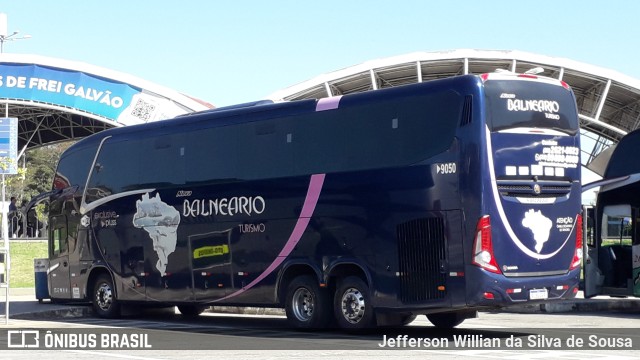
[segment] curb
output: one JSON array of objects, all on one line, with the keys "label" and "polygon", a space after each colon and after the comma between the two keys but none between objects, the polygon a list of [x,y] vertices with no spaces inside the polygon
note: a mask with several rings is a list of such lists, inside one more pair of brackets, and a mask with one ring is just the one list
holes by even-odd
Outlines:
[{"label": "curb", "polygon": [[[75,318],[90,317],[94,316],[93,309],[89,306],[79,306],[67,308],[37,311],[26,313],[11,314],[11,318],[22,320],[37,320],[63,318]],[[210,313],[232,314],[253,315],[286,316],[284,309],[276,308],[243,307],[222,306],[213,306],[206,309],[205,312]],[[127,317],[134,316],[139,314],[134,308],[127,310],[123,309],[122,317]],[[147,309],[148,313],[166,311],[166,309]]]},{"label": "curb", "polygon": [[629,312],[640,311],[640,299],[613,299],[609,300],[601,299],[578,299],[571,301],[566,301],[512,306],[498,310],[498,312],[521,313],[557,313],[580,312],[603,312],[610,311]]},{"label": "curb", "polygon": [[[525,305],[515,305],[495,310],[487,310],[483,312],[530,313],[559,313],[582,312],[632,312],[636,311],[640,312],[640,298],[619,298],[601,296],[597,298],[587,299],[580,297],[574,299],[561,301],[533,303],[529,303]],[[283,308],[236,307],[233,306],[212,306],[205,311],[215,313],[225,313],[255,315],[286,315]]]},{"label": "curb", "polygon": [[94,315],[90,307],[83,306],[81,307],[75,307],[60,309],[39,311],[35,312],[14,314],[10,316],[12,318],[22,320],[45,320],[49,319],[72,318],[79,318],[88,317]]},{"label": "curb", "polygon": [[205,312],[216,313],[243,314],[248,315],[263,315],[284,316],[286,311],[282,308],[271,308],[249,307],[220,306],[210,306]]},{"label": "curb", "polygon": [[[591,299],[578,298],[564,301],[518,305],[497,309],[480,310],[483,312],[495,312],[533,314],[569,313],[582,312],[586,313],[627,312],[640,312],[640,299],[628,298],[601,298]],[[55,309],[37,308],[41,305],[36,305],[30,309],[10,315],[12,318],[24,320],[47,320],[59,318],[75,318],[90,317],[94,315],[91,306],[72,304],[59,306]],[[285,316],[285,310],[281,308],[248,307],[228,306],[210,306],[204,311],[208,313],[279,316]],[[137,311],[127,311],[123,316],[136,316]]]}]

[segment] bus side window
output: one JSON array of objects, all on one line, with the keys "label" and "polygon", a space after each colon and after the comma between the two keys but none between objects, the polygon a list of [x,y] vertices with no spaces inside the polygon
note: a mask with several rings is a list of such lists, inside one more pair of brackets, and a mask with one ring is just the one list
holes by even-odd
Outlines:
[{"label": "bus side window", "polygon": [[[84,202],[88,204],[105,197],[134,189],[140,182],[140,170],[149,171],[140,161],[141,153],[151,151],[141,146],[139,141],[135,140],[113,141],[109,139],[104,142],[101,148],[95,163],[91,171]],[[167,159],[168,164],[173,163],[173,159]]]},{"label": "bus side window", "polygon": [[66,229],[66,222],[61,219],[54,219],[54,226],[51,230],[52,234],[51,238],[52,240],[50,251],[52,256],[50,257],[55,257],[64,254],[68,252],[68,241]]}]

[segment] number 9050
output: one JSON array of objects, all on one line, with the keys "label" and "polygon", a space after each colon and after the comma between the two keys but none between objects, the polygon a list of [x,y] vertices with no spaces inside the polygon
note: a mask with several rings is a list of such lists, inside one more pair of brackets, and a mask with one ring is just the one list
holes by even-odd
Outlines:
[{"label": "number 9050", "polygon": [[452,174],[456,173],[457,170],[456,163],[445,163],[443,164],[436,164],[436,174]]}]

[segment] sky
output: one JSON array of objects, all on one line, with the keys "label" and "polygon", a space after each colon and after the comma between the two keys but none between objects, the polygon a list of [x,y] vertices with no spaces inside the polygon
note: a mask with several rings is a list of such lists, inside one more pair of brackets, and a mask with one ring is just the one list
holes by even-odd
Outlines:
[{"label": "sky", "polygon": [[538,0],[534,2],[491,0],[395,0],[255,1],[186,0],[182,1],[148,0],[127,1],[123,0],[99,1],[83,0],[0,0],[0,12],[7,14],[9,33],[17,31],[32,38],[5,43],[5,52],[38,55],[87,63],[129,74],[220,106],[259,100],[274,92],[323,74],[372,60],[421,51],[440,51],[466,48],[488,50],[516,50],[554,57],[565,58],[613,70],[640,79],[637,17],[640,12],[640,0]]}]

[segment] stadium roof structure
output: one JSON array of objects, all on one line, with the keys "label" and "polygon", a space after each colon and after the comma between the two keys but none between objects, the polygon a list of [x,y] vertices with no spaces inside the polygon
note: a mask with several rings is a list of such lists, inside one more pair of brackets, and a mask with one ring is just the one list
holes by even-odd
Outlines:
[{"label": "stadium roof structure", "polygon": [[640,126],[640,81],[615,71],[563,58],[558,58],[518,51],[483,50],[461,49],[451,51],[431,52],[418,52],[392,57],[368,61],[364,63],[318,76],[309,80],[271,94],[267,97],[274,101],[285,101],[314,98],[321,98],[379,89],[465,74],[479,74],[496,71],[498,69],[519,73],[523,73],[534,68],[541,67],[544,71],[538,75],[561,79],[570,85],[576,96],[582,133],[591,138],[589,148],[584,148],[587,142],[583,142],[582,164],[599,174],[603,171],[601,161],[594,161],[600,153],[606,150],[603,155],[609,153],[621,137]]},{"label": "stadium roof structure", "polygon": [[18,149],[20,153],[27,149],[49,144],[82,138],[105,129],[122,126],[161,120],[191,112],[211,109],[212,105],[131,75],[84,63],[34,55],[12,54],[0,54],[0,117],[18,117]]}]

